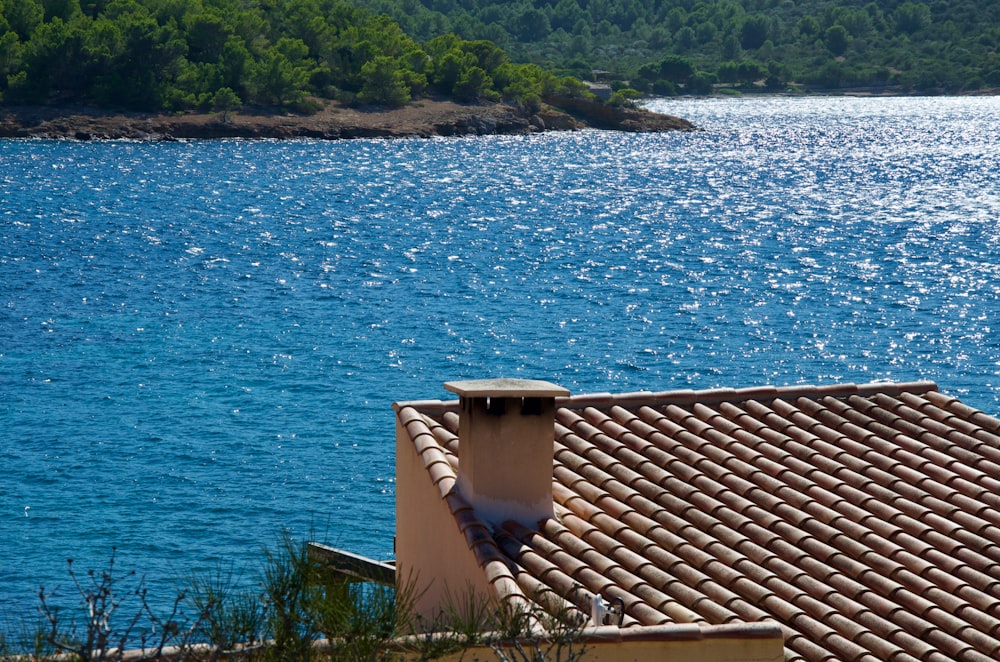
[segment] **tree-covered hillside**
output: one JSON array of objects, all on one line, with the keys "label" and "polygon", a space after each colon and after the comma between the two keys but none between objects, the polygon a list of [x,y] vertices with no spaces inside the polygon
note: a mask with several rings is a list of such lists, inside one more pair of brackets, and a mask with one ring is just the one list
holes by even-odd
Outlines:
[{"label": "tree-covered hillside", "polygon": [[1000,86],[1000,2],[973,0],[610,0],[359,0],[376,10],[393,16],[407,33],[419,39],[451,31],[467,39],[490,39],[517,59],[557,67],[581,77],[596,69],[609,71],[639,87],[668,93],[674,90],[704,91],[710,83],[726,83],[745,86],[766,80],[773,89],[792,83],[831,88],[854,86],[893,85],[909,90],[953,92]]},{"label": "tree-covered hillside", "polygon": [[580,81],[557,78],[533,64],[515,64],[494,44],[481,40],[464,40],[450,34],[438,34],[419,43],[405,33],[394,20],[340,0],[0,0],[0,103],[77,103],[150,110],[216,109],[224,112],[246,104],[307,109],[314,98],[397,106],[418,95],[436,93],[460,100],[505,99],[530,107],[546,95],[579,92]]},{"label": "tree-covered hillside", "polygon": [[[1000,86],[1000,2],[969,0],[886,0],[880,3],[841,0],[0,0],[0,103],[81,103],[138,109],[213,109],[225,111],[247,104],[304,109],[316,98],[397,106],[416,96],[438,94],[461,100],[511,100],[529,109],[545,97],[577,95],[594,70],[604,70],[618,85],[661,94],[709,92],[722,86],[777,90],[793,85],[834,89],[858,86],[884,86],[903,91],[959,92]],[[625,88],[616,98],[623,102],[636,92]]]}]

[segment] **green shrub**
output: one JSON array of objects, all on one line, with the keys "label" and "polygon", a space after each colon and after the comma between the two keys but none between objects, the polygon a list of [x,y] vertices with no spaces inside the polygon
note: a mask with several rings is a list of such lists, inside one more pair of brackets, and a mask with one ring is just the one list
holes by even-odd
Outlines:
[{"label": "green shrub", "polygon": [[575,607],[512,603],[498,604],[471,591],[446,606],[433,623],[422,623],[415,615],[416,581],[406,581],[397,587],[347,580],[333,576],[309,552],[309,546],[283,534],[275,550],[266,549],[258,583],[253,590],[230,568],[188,577],[165,618],[155,614],[147,599],[144,577],[117,574],[115,550],[105,570],[78,576],[70,559],[67,565],[81,609],[67,612],[55,604],[55,593],[39,589],[39,621],[5,625],[0,634],[0,661],[7,662],[27,656],[35,662],[123,662],[127,650],[139,650],[141,659],[160,659],[169,645],[175,662],[230,660],[244,662],[386,662],[403,659],[431,660],[475,647],[489,649],[499,662],[576,661],[585,654],[581,636],[587,621]]},{"label": "green shrub", "polygon": [[613,92],[608,102],[612,107],[631,107],[635,105],[634,101],[642,97],[642,93],[636,89],[626,87]]}]

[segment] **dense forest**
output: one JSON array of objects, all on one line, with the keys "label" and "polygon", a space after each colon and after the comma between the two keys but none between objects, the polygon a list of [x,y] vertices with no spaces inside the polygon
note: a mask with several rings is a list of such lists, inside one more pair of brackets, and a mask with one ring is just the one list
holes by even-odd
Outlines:
[{"label": "dense forest", "polygon": [[401,105],[420,95],[438,94],[461,100],[505,100],[531,107],[547,97],[585,94],[583,83],[598,72],[618,89],[618,102],[642,91],[668,95],[738,89],[884,87],[898,91],[960,92],[1000,86],[1000,2],[891,0],[864,4],[847,0],[331,0],[0,0],[0,103],[83,103],[139,109],[232,109],[247,104],[307,110],[316,98],[377,105]]},{"label": "dense forest", "polygon": [[668,94],[678,91],[705,92],[713,85],[785,87],[794,84],[815,88],[841,89],[854,86],[893,86],[900,91],[957,92],[1000,86],[1000,1],[960,0],[720,0],[358,0],[377,11],[392,16],[407,33],[419,39],[450,31],[468,39],[489,39],[519,61],[534,62],[585,78],[593,69],[604,70],[638,88]]},{"label": "dense forest", "polygon": [[418,44],[390,18],[340,0],[0,0],[0,101],[5,103],[88,104],[144,110],[214,109],[224,112],[249,104],[307,111],[320,99],[393,106],[424,94],[438,94],[460,100],[504,100],[529,106],[538,104],[543,96],[578,94],[583,84],[572,78],[558,78],[534,64],[516,64],[494,43],[442,34]]}]

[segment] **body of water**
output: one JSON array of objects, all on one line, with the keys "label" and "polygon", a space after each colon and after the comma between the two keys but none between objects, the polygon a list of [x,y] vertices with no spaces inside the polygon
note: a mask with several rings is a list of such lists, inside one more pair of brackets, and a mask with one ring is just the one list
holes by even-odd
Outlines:
[{"label": "body of water", "polygon": [[39,585],[72,594],[66,558],[79,569],[104,567],[114,545],[119,567],[145,573],[155,600],[166,600],[184,577],[225,566],[256,565],[283,529],[374,557],[392,558],[394,524],[394,400],[453,397],[440,387],[443,381],[500,376],[546,379],[579,392],[925,379],[994,415],[1000,412],[1000,97],[876,99],[831,98],[663,101],[655,107],[693,120],[703,132],[642,135],[590,131],[532,136],[390,141],[130,143],[0,142],[0,616],[34,609]]}]

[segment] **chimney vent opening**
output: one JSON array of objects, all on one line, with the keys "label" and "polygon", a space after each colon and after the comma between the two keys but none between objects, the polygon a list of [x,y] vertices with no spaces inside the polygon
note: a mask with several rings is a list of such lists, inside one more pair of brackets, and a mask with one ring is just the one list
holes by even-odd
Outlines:
[{"label": "chimney vent opening", "polygon": [[506,412],[506,398],[500,397],[488,397],[486,399],[486,410],[488,414],[495,416],[503,416]]}]

